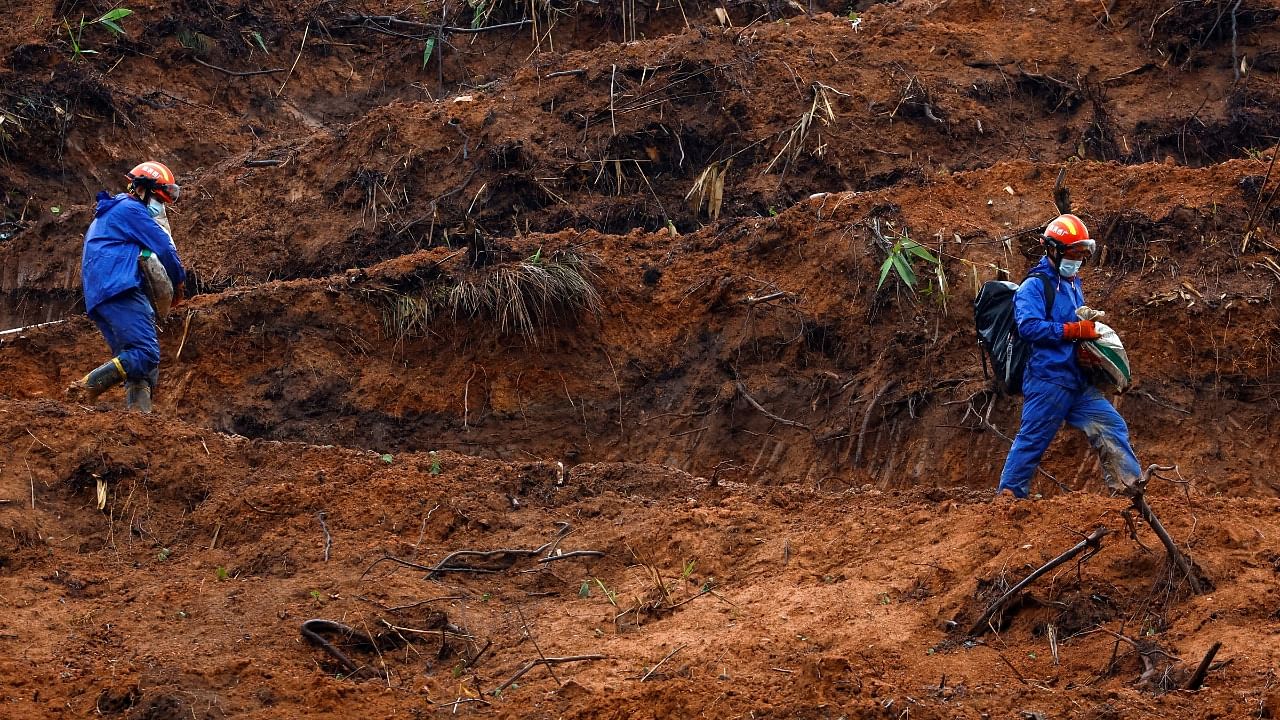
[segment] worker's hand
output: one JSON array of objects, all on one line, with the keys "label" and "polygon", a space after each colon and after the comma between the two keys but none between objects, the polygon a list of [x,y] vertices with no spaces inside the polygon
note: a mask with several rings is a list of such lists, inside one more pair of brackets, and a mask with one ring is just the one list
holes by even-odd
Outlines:
[{"label": "worker's hand", "polygon": [[1082,320],[1075,322],[1067,323],[1063,325],[1063,339],[1072,341],[1081,340],[1095,340],[1101,338],[1096,329],[1094,321],[1090,320]]}]

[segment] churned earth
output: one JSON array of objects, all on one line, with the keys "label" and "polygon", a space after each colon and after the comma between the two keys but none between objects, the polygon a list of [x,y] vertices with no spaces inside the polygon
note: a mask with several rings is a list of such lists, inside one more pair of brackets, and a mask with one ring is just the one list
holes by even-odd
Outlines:
[{"label": "churned earth", "polygon": [[[132,2],[100,23],[112,5],[74,0],[10,10],[0,23],[0,331],[0,369],[0,718],[235,718],[360,717],[1265,718],[1280,715],[1277,436],[1280,177],[1280,6],[1273,0],[1188,2],[638,2],[604,3]],[[1137,382],[1115,399],[1144,463],[1178,466],[1151,482],[1148,500],[1198,570],[1198,588],[1170,564],[1154,532],[1106,490],[1084,438],[1065,431],[1049,450],[1030,503],[991,502],[1020,404],[990,394],[973,333],[971,302],[981,282],[1029,268],[1060,177],[1102,248],[1084,276],[1089,300],[1123,336]],[[160,323],[164,365],[153,416],[124,414],[118,391],[92,408],[66,402],[61,389],[107,357],[80,299],[79,248],[97,189],[120,190],[122,172],[147,157],[173,165],[185,190],[171,217],[194,296]],[[1110,529],[1096,554],[1066,562],[1032,584],[979,632],[972,626],[1003,591],[1101,526]],[[910,238],[938,260],[915,259],[915,285],[881,264]],[[1198,690],[1191,677],[1214,643],[1221,643]]]}]

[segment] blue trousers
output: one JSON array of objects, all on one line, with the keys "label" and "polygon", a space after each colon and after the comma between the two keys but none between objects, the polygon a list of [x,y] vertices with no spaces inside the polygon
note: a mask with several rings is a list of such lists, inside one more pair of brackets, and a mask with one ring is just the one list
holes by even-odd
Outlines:
[{"label": "blue trousers", "polygon": [[1031,480],[1044,453],[1064,421],[1074,427],[1083,431],[1101,458],[1105,480],[1110,488],[1117,489],[1131,485],[1141,477],[1141,468],[1130,443],[1127,425],[1121,416],[1096,388],[1088,386],[1074,390],[1027,377],[1023,382],[1024,398],[1020,427],[1006,461],[997,492],[1009,489],[1020,499],[1028,496]]},{"label": "blue trousers", "polygon": [[89,314],[101,332],[115,357],[118,357],[125,370],[127,380],[145,380],[154,388],[157,379],[160,359],[160,350],[152,305],[142,288],[138,287],[109,299],[96,306]]}]

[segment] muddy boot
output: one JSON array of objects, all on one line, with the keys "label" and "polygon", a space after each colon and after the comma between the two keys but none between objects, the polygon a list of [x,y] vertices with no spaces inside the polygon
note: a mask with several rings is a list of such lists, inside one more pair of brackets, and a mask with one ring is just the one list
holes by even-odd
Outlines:
[{"label": "muddy boot", "polygon": [[82,379],[71,384],[66,391],[68,399],[74,402],[89,403],[94,403],[102,393],[125,380],[126,374],[118,358],[114,358],[93,370]]},{"label": "muddy boot", "polygon": [[126,408],[130,410],[136,410],[144,414],[152,412],[151,385],[145,380],[134,380],[126,383]]}]

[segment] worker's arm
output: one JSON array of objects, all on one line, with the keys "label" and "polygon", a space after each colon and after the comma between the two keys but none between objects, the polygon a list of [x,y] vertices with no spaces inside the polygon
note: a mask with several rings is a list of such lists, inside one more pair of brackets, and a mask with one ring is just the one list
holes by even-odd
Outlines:
[{"label": "worker's arm", "polygon": [[123,204],[125,226],[130,235],[159,258],[175,288],[185,281],[186,274],[172,238],[163,231],[141,203],[129,202]]},{"label": "worker's arm", "polygon": [[1055,322],[1045,316],[1045,300],[1046,284],[1043,279],[1037,276],[1032,276],[1022,283],[1015,295],[1014,312],[1015,320],[1020,337],[1034,345],[1043,346],[1056,346],[1068,341],[1064,340],[1062,323]]}]

